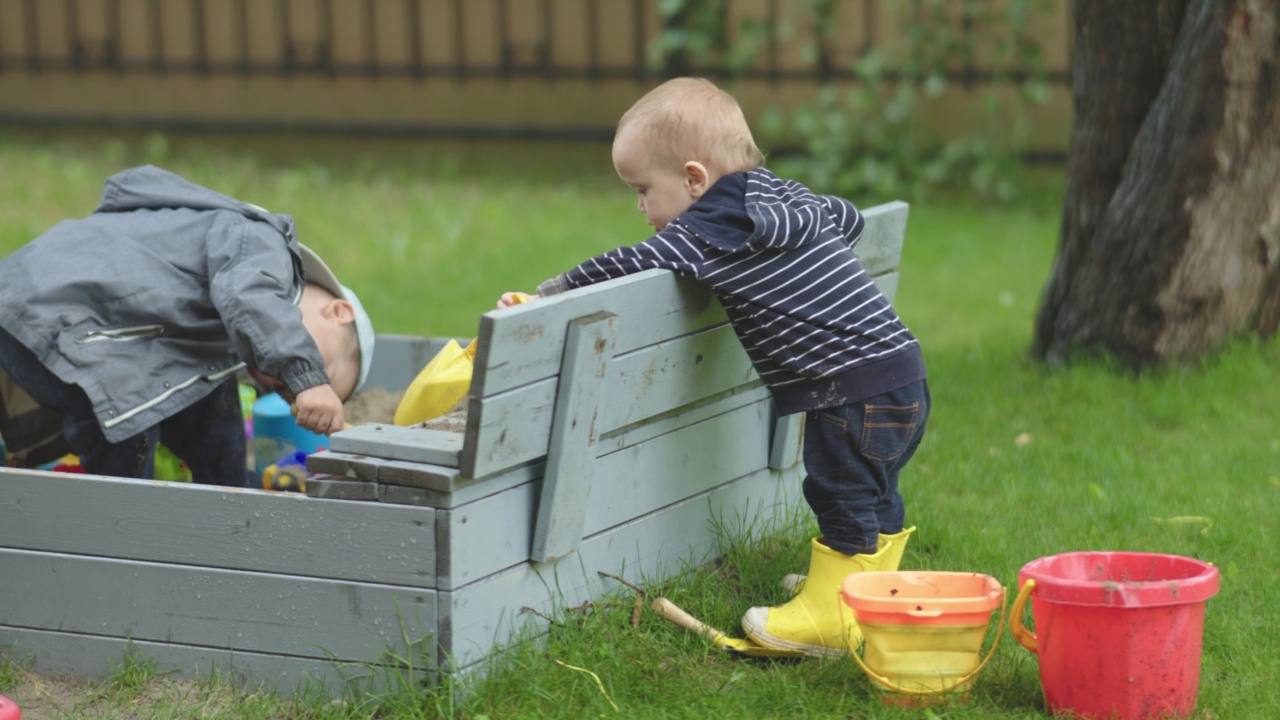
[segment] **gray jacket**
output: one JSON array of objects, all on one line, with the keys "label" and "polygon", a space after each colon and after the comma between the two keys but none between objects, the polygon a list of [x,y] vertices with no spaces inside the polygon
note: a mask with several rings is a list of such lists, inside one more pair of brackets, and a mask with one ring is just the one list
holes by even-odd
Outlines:
[{"label": "gray jacket", "polygon": [[124,171],[106,180],[99,207],[87,218],[63,221],[21,249],[0,260],[0,326],[24,344],[60,379],[84,388],[108,441],[116,443],[143,431],[207,395],[248,362],[284,382],[295,393],[328,381],[319,351],[305,328],[297,306],[305,280],[292,219],[196,185],[170,172],[149,165]]}]

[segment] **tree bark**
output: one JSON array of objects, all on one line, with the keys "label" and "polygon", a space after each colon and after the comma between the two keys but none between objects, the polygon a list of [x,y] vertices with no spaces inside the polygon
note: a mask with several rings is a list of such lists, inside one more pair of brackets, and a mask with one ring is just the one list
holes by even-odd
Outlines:
[{"label": "tree bark", "polygon": [[1280,8],[1274,0],[1076,0],[1074,9],[1076,44],[1073,71],[1075,110],[1059,249],[1040,308],[1032,354],[1051,363],[1063,363],[1078,355],[1112,355],[1135,370],[1197,358],[1241,331],[1271,335],[1280,321],[1280,83]]}]

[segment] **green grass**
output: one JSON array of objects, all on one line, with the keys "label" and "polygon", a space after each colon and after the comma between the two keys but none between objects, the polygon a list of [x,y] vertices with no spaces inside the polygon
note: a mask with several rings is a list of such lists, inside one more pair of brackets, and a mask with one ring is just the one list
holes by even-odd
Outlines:
[{"label": "green grass", "polygon": [[[983,571],[1013,588],[1019,567],[1041,556],[1079,550],[1149,551],[1211,560],[1222,570],[1222,589],[1206,608],[1198,718],[1270,718],[1280,676],[1280,565],[1275,559],[1280,498],[1280,425],[1271,400],[1280,345],[1243,338],[1202,363],[1134,377],[1100,362],[1051,371],[1026,358],[1031,330],[1056,241],[1059,191],[1051,181],[1037,202],[1014,208],[973,208],[954,201],[912,207],[897,307],[923,344],[935,403],[926,440],[903,479],[909,521],[920,527],[904,558],[903,568]],[[594,252],[642,238],[646,229],[629,192],[613,177],[606,147],[227,137],[95,137],[0,133],[0,255],[16,248],[57,220],[91,212],[104,176],[133,163],[154,161],[204,183],[298,218],[301,238],[324,253],[346,283],[360,291],[381,332],[469,336],[503,290],[526,289]],[[632,592],[620,587],[614,604],[558,613],[547,637],[494,658],[482,680],[457,680],[429,692],[410,690],[338,704],[308,693],[289,703],[258,695],[228,695],[218,683],[180,685],[188,704],[212,707],[205,715],[187,714],[181,703],[153,703],[146,717],[343,718],[704,717],[922,718],[927,711],[885,708],[853,661],[762,661],[731,658],[648,612],[632,627]],[[726,557],[648,592],[660,593],[732,635],[746,606],[784,601],[778,578],[803,569],[812,520],[802,507],[786,523],[743,531],[750,518],[720,518]],[[1036,658],[1006,634],[965,705],[929,710],[944,718],[1044,718]],[[169,687],[163,670],[134,659],[105,691],[123,708],[138,697],[136,687]],[[0,662],[0,693],[25,686],[18,666]]]}]

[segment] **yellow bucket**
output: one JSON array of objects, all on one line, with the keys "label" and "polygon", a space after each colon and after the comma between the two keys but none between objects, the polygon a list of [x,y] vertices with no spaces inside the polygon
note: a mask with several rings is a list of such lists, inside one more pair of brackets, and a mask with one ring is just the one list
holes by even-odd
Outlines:
[{"label": "yellow bucket", "polygon": [[[883,697],[885,704],[921,704],[964,696],[977,674],[994,655],[1003,628],[1004,588],[992,576],[966,572],[898,571],[853,573],[845,578],[840,589],[844,602],[852,609],[863,637],[861,656],[854,647],[850,652],[876,687],[887,693]],[[1002,609],[995,638],[985,658],[980,654],[995,608]]]}]

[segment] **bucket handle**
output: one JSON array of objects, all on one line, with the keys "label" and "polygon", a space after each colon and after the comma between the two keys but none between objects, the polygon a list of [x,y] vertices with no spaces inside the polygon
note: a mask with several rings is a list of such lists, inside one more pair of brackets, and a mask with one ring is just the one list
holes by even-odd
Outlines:
[{"label": "bucket handle", "polygon": [[[850,653],[856,662],[869,677],[894,692],[902,694],[919,696],[939,694],[947,690],[915,690],[901,687],[886,677],[879,675],[869,667],[856,651],[851,648]],[[1006,605],[1002,598],[1000,619],[997,625],[997,631],[993,642],[986,656],[975,669],[953,682],[950,687],[958,687],[973,680],[992,658],[999,644],[1006,616]],[[845,614],[841,613],[842,624]]]},{"label": "bucket handle", "polygon": [[1016,640],[1025,648],[1033,653],[1038,653],[1038,638],[1036,634],[1025,627],[1022,622],[1026,603],[1037,585],[1034,579],[1028,579],[1019,591],[1011,611],[1010,624],[1011,632]]}]

